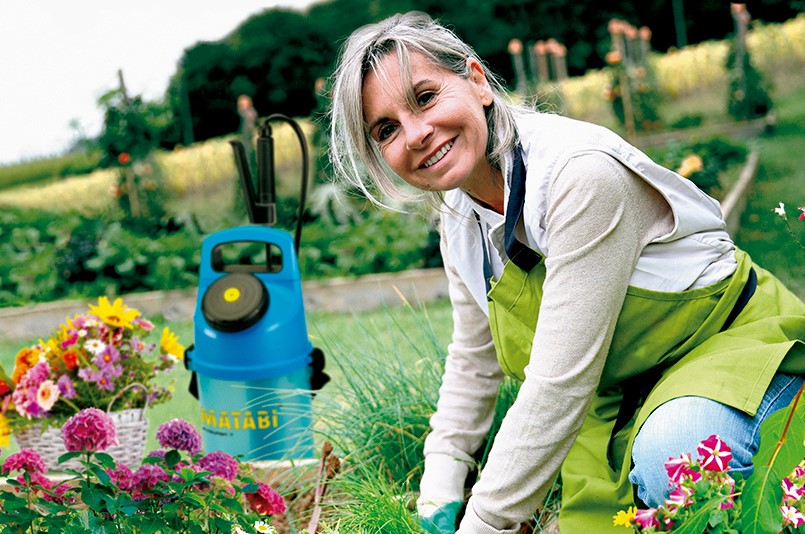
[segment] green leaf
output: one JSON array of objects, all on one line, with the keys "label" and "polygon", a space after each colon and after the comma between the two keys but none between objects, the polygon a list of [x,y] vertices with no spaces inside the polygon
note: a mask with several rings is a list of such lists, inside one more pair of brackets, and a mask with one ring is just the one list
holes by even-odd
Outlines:
[{"label": "green leaf", "polygon": [[710,521],[714,508],[716,511],[721,499],[705,502],[704,506],[686,518],[682,524],[674,532],[677,534],[702,534]]},{"label": "green leaf", "polygon": [[801,399],[802,387],[788,408],[781,409],[770,416],[761,424],[761,436],[759,448],[753,459],[755,467],[753,475],[748,478],[742,492],[742,504],[741,531],[745,534],[758,534],[780,531],[782,518],[779,511],[782,495],[781,481],[805,458],[805,447],[803,443],[805,436],[805,403]]},{"label": "green leaf", "polygon": [[782,519],[779,508],[783,493],[780,482],[785,475],[781,475],[775,468],[761,465],[755,467],[753,475],[748,478],[743,490],[742,503],[743,511],[741,519],[741,531],[745,534],[765,534],[771,532],[779,532],[781,527]]},{"label": "green leaf", "polygon": [[171,449],[165,455],[164,459],[168,466],[171,468],[175,467],[181,460],[181,454],[177,450]]},{"label": "green leaf", "polygon": [[82,456],[83,453],[79,452],[68,452],[58,457],[58,463],[63,463],[78,457]]}]

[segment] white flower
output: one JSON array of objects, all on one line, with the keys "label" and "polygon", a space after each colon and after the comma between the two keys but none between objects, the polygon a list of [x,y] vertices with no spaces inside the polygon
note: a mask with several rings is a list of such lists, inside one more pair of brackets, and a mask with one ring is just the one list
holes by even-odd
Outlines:
[{"label": "white flower", "polygon": [[785,207],[783,202],[780,202],[778,207],[774,208],[775,209],[771,210],[784,219],[787,219],[786,214]]},{"label": "white flower", "polygon": [[278,534],[276,528],[268,524],[263,521],[257,521],[254,525],[255,530],[259,533],[264,534]]},{"label": "white flower", "polygon": [[45,380],[40,385],[37,391],[36,400],[38,405],[45,411],[50,411],[57,400],[58,400],[60,392],[56,384],[51,380]]},{"label": "white flower", "polygon": [[101,341],[97,339],[90,339],[84,344],[84,348],[85,348],[92,353],[96,355],[105,349],[106,345]]},{"label": "white flower", "polygon": [[249,534],[244,530],[238,525],[233,525],[232,530],[232,534]]}]

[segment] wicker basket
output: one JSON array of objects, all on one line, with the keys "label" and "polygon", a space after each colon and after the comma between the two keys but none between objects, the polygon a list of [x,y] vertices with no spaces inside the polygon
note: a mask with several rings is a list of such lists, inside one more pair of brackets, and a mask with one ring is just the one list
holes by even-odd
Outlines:
[{"label": "wicker basket", "polygon": [[[137,385],[145,389],[139,384],[132,384],[120,392],[116,398],[111,401],[107,409],[107,413],[114,423],[117,430],[119,445],[115,446],[103,451],[113,457],[116,463],[122,463],[133,469],[137,468],[142,462],[146,442],[148,427],[148,421],[145,416],[148,400],[144,408],[109,411],[117,398],[130,387]],[[40,453],[49,471],[63,471],[67,469],[82,470],[83,466],[75,459],[59,464],[58,458],[67,453],[62,437],[60,427],[49,427],[43,430],[43,425],[37,424],[18,431],[13,434],[20,448],[31,448]]]}]

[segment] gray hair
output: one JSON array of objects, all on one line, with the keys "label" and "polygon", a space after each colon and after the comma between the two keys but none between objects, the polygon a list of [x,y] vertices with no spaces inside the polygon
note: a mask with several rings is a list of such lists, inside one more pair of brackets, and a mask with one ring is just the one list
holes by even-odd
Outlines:
[{"label": "gray hair", "polygon": [[[380,70],[377,65],[388,53],[395,53],[403,80],[411,80],[410,53],[415,52],[421,54],[435,65],[448,70],[465,79],[470,75],[466,60],[471,57],[484,66],[485,76],[492,90],[493,104],[485,109],[489,131],[486,153],[491,165],[500,169],[504,155],[516,146],[517,134],[514,123],[514,106],[507,102],[505,88],[484,64],[473,50],[450,30],[434,21],[425,13],[411,12],[392,16],[378,23],[364,26],[354,31],[342,47],[337,66],[332,78],[332,99],[330,107],[330,159],[335,175],[351,186],[357,187],[372,202],[384,206],[386,198],[402,202],[411,202],[425,198],[437,207],[442,201],[442,192],[414,192],[402,186],[403,182],[386,164],[376,144],[371,137],[364,119],[362,97],[363,80],[368,72]],[[409,103],[415,103],[412,84],[407,82],[403,90]]]}]

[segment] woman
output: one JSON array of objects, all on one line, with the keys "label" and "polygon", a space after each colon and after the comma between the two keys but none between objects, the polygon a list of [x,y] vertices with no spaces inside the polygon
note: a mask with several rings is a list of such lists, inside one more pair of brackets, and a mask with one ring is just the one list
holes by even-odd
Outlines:
[{"label": "woman", "polygon": [[533,514],[561,469],[562,478],[561,532],[605,532],[612,527],[612,515],[634,503],[633,484],[639,499],[651,506],[661,503],[669,489],[663,462],[686,451],[695,454],[697,443],[716,432],[733,448],[732,470],[748,474],[758,445],[758,425],[768,414],[787,405],[802,384],[805,356],[805,305],[735,247],[726,231],[718,203],[678,175],[658,165],[610,131],[594,125],[514,106],[471,48],[426,15],[409,12],[356,30],[343,47],[333,83],[331,157],[336,172],[375,201],[429,199],[440,206],[441,247],[454,313],[454,326],[437,407],[425,445],[425,467],[417,509],[432,532],[454,532],[466,477],[491,423],[498,386],[505,374],[523,380],[515,402],[505,416],[479,481],[475,483],[458,531],[463,534],[513,532]]}]

